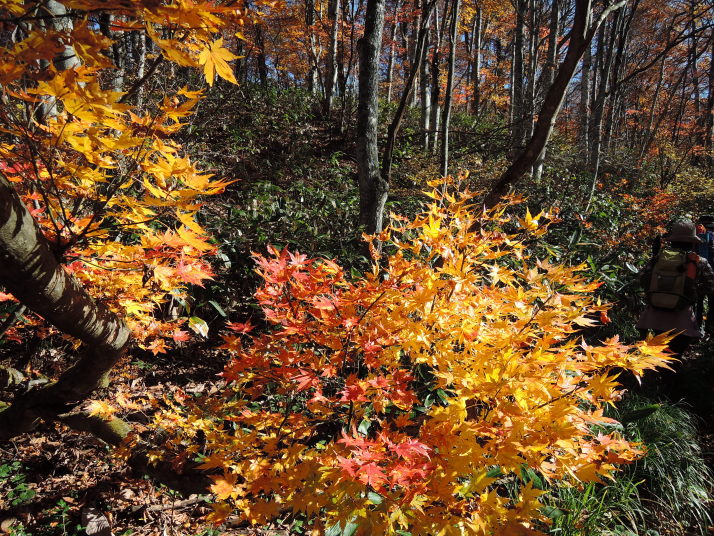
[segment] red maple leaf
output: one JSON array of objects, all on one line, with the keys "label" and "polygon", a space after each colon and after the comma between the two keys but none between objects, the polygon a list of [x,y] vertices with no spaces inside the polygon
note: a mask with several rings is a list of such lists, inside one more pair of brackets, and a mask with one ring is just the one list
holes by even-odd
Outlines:
[{"label": "red maple leaf", "polygon": [[381,467],[374,462],[370,462],[361,466],[358,471],[358,480],[370,486],[375,489],[379,489],[387,481],[387,477]]},{"label": "red maple leaf", "polygon": [[410,440],[395,444],[392,449],[396,454],[405,459],[411,459],[417,456],[422,456],[430,459],[429,453],[431,448],[415,439],[410,439]]},{"label": "red maple leaf", "polygon": [[230,322],[226,324],[227,328],[239,333],[248,333],[253,330],[255,326],[253,326],[250,321],[244,323],[234,322]]}]

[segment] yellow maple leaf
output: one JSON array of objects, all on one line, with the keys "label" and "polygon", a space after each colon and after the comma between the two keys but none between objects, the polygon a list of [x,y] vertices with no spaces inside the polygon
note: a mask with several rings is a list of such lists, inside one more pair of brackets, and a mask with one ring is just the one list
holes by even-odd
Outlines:
[{"label": "yellow maple leaf", "polygon": [[201,51],[199,58],[199,64],[203,66],[206,80],[212,87],[216,74],[234,84],[238,84],[233,71],[228,62],[237,58],[237,56],[223,47],[223,38],[219,38]]},{"label": "yellow maple leaf", "polygon": [[91,400],[86,408],[90,416],[97,416],[103,419],[112,419],[117,410],[112,406],[105,401],[95,400]]},{"label": "yellow maple leaf", "polygon": [[234,487],[238,477],[233,473],[225,472],[224,475],[218,476],[211,476],[209,477],[215,481],[210,487],[211,492],[215,494],[217,499],[221,501],[225,500],[231,496],[234,492]]}]

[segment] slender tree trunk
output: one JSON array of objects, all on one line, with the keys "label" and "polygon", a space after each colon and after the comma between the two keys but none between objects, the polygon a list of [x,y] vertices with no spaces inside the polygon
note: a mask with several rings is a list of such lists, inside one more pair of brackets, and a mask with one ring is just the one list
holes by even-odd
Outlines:
[{"label": "slender tree trunk", "polygon": [[[695,136],[697,145],[703,147],[705,143],[704,127],[706,118],[702,117],[702,110],[700,90],[700,81],[698,67],[698,41],[697,28],[696,1],[690,0],[691,33],[688,64],[691,71],[693,99],[695,119]],[[699,165],[702,161],[701,156],[698,152],[693,155],[693,162]]]},{"label": "slender tree trunk", "polygon": [[318,64],[319,61],[317,47],[317,42],[314,30],[315,18],[315,9],[314,0],[305,0],[305,29],[308,36],[308,40],[310,63],[307,82],[309,92],[313,94],[318,92],[319,79]]},{"label": "slender tree trunk", "polygon": [[691,35],[690,39],[689,56],[689,67],[691,70],[695,113],[698,121],[701,113],[701,102],[699,82],[698,63],[698,56],[697,52],[698,46],[697,23],[696,8],[697,0],[690,0]]},{"label": "slender tree trunk", "polygon": [[[515,66],[516,58],[515,54],[510,54],[511,62],[511,70],[508,85],[508,123],[511,127],[511,149],[513,149],[513,125],[515,122],[514,105],[515,107],[515,92],[514,88],[515,72],[516,74]],[[509,51],[513,51],[513,40],[508,46]]]},{"label": "slender tree trunk", "polygon": [[117,16],[111,13],[104,12],[99,16],[100,25],[100,29],[103,35],[113,40],[113,42],[108,55],[114,64],[115,68],[108,73],[111,78],[111,90],[120,92],[124,89],[125,59],[125,53],[123,45],[123,35],[119,35],[111,29]]},{"label": "slender tree trunk", "polygon": [[384,18],[385,0],[367,0],[364,35],[358,42],[359,62],[359,77],[357,123],[357,138],[356,142],[360,199],[359,223],[369,235],[382,231],[384,208],[388,194],[389,183],[381,177],[380,170],[378,148],[378,108],[379,66]]},{"label": "slender tree trunk", "polygon": [[260,84],[264,88],[266,88],[268,83],[268,70],[264,39],[264,33],[261,24],[257,23],[255,26],[255,44],[258,50],[257,59],[257,67]]},{"label": "slender tree trunk", "polygon": [[622,107],[622,96],[621,87],[618,81],[621,77],[623,68],[625,61],[626,51],[629,44],[629,37],[633,19],[638,8],[640,0],[634,0],[624,24],[619,25],[621,29],[618,36],[618,44],[614,61],[613,72],[610,83],[611,105],[608,110],[605,122],[604,149],[605,153],[609,153],[610,146],[614,131],[615,121],[615,111]]},{"label": "slender tree trunk", "polygon": [[422,146],[425,153],[429,152],[431,136],[429,130],[431,107],[431,96],[429,82],[429,64],[427,52],[429,45],[429,32],[428,28],[425,36],[424,49],[425,52],[420,62],[420,80],[421,118],[422,140]]},{"label": "slender tree trunk", "polygon": [[610,33],[607,46],[604,40],[599,47],[600,54],[605,56],[601,60],[602,69],[599,75],[599,85],[596,99],[594,105],[592,120],[591,137],[591,145],[590,162],[593,169],[593,186],[591,189],[591,198],[599,173],[603,133],[602,126],[605,109],[607,105],[609,95],[608,91],[611,74],[614,55],[613,51],[616,37],[622,20],[622,12],[620,9],[611,24]]},{"label": "slender tree trunk", "polygon": [[407,20],[400,23],[401,37],[401,58],[400,65],[403,72],[402,75],[402,79],[406,80],[409,72],[409,67],[411,63],[410,57],[412,48],[412,42],[410,32],[410,24]]},{"label": "slender tree trunk", "polygon": [[456,39],[460,14],[460,0],[453,0],[452,5],[452,16],[450,22],[450,28],[448,36],[449,42],[448,70],[447,81],[442,117],[441,163],[440,169],[442,176],[446,176],[448,172],[449,148],[449,129],[451,113],[454,78],[455,62],[455,51],[457,43]]},{"label": "slender tree trunk", "polygon": [[582,65],[580,85],[580,128],[579,132],[581,156],[584,158],[584,165],[589,165],[590,145],[590,115],[591,111],[590,100],[590,93],[591,71],[592,58],[591,45],[588,45],[584,53]]},{"label": "slender tree trunk", "polygon": [[671,116],[670,109],[671,111],[672,104],[680,87],[683,83],[688,71],[686,69],[682,69],[678,78],[672,87],[662,111],[659,115],[655,124],[651,129],[640,154],[644,155],[648,152],[655,138],[657,132],[659,132],[661,123],[667,118]]},{"label": "slender tree trunk", "polygon": [[526,115],[524,128],[525,138],[530,138],[533,132],[535,111],[535,81],[538,58],[538,41],[539,43],[538,29],[540,25],[540,18],[538,14],[537,0],[529,0],[528,12],[529,26],[528,49],[528,64],[527,81],[525,91],[525,111]]},{"label": "slender tree trunk", "polygon": [[658,76],[658,80],[655,89],[654,95],[651,103],[646,126],[642,133],[642,137],[641,148],[639,154],[638,161],[642,162],[649,143],[649,139],[654,123],[655,113],[664,79],[665,63],[665,57],[663,57],[661,61]]},{"label": "slender tree trunk", "polygon": [[438,147],[439,139],[440,97],[441,86],[440,81],[440,51],[442,40],[442,35],[440,23],[444,19],[445,13],[440,19],[437,15],[435,18],[435,33],[436,39],[433,44],[431,65],[430,67],[431,89],[431,106],[430,129],[433,136],[430,149],[432,154],[436,154]]},{"label": "slender tree trunk", "polygon": [[325,97],[325,107],[326,115],[329,117],[332,111],[334,103],[335,91],[337,83],[337,57],[338,41],[339,19],[339,8],[340,0],[329,0],[328,11],[328,18],[330,22],[330,38],[327,61],[328,62],[327,71]]},{"label": "slender tree trunk", "polygon": [[[414,72],[414,67],[417,66],[416,61],[419,56],[418,47],[418,36],[420,29],[422,26],[422,16],[421,7],[422,0],[414,0],[414,8],[417,12],[416,20],[412,27],[409,54],[409,66],[408,73]],[[413,91],[411,94],[411,100],[409,104],[412,108],[417,106],[417,91]],[[408,79],[406,75],[404,80]],[[405,74],[408,72],[405,69]]]},{"label": "slender tree trunk", "polygon": [[524,60],[525,32],[525,21],[528,4],[528,0],[516,0],[516,22],[514,39],[513,62],[513,75],[512,128],[512,142],[511,142],[513,154],[516,154],[522,150],[524,144],[526,131],[525,126],[525,113]]},{"label": "slender tree trunk", "polygon": [[472,107],[472,114],[478,117],[480,113],[481,95],[481,60],[482,38],[482,10],[479,2],[475,8],[475,27],[473,43],[473,65],[472,80],[473,84]]},{"label": "slender tree trunk", "polygon": [[[593,171],[593,175],[585,209],[586,214],[589,211],[599,177],[602,153],[603,135],[603,119],[609,96],[609,86],[611,77],[615,42],[624,18],[623,10],[619,10],[611,24],[609,41],[604,59],[601,55],[602,70],[599,75],[599,88],[593,111],[591,141],[591,148],[590,161]],[[599,45],[599,51],[606,46],[604,40]]]},{"label": "slender tree trunk", "polygon": [[[146,35],[142,28],[142,30],[136,32],[136,44],[135,48],[136,54],[136,66],[137,80],[140,80],[144,77],[146,68]],[[143,104],[144,93],[145,91],[143,83],[137,91],[137,105],[140,109]]]},{"label": "slender tree trunk", "polygon": [[[475,30],[475,16],[471,26],[471,31],[463,31],[463,39],[465,52],[464,54],[466,58],[465,85],[468,91],[472,86],[473,60],[473,45]],[[467,115],[471,113],[471,97],[466,97],[464,111]]]},{"label": "slender tree trunk", "polygon": [[689,69],[685,69],[685,73],[684,82],[681,89],[680,101],[674,123],[674,128],[672,129],[671,142],[674,146],[678,146],[680,130],[684,113],[688,99],[688,90],[687,92]]},{"label": "slender tree trunk", "polygon": [[[547,59],[545,67],[543,88],[548,91],[555,79],[557,64],[557,42],[559,26],[560,14],[559,4],[560,0],[552,0],[548,44]],[[547,149],[547,145],[534,165],[533,177],[536,182],[540,181],[542,176],[543,164]]]},{"label": "slender tree trunk", "polygon": [[397,0],[394,5],[394,9],[393,20],[390,29],[390,45],[387,72],[386,87],[387,85],[387,101],[391,103],[392,97],[392,91],[393,77],[396,47],[395,38],[396,40],[397,18],[399,10],[399,0]]}]

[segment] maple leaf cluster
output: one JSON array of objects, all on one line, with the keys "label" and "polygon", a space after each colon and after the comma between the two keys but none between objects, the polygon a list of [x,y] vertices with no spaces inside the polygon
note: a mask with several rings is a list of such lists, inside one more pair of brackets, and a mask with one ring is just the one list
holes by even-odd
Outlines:
[{"label": "maple leaf cluster", "polygon": [[[213,275],[205,257],[217,250],[197,220],[202,197],[222,192],[231,180],[213,180],[210,174],[201,172],[172,137],[185,125],[203,94],[184,88],[172,94],[144,95],[142,105],[136,98],[146,80],[140,78],[125,92],[111,90],[106,83],[117,69],[109,52],[118,36],[127,32],[141,32],[155,48],[154,68],[164,61],[202,70],[209,85],[217,75],[235,83],[229,61],[235,58],[219,35],[241,25],[245,15],[240,9],[209,2],[150,0],[112,3],[110,31],[104,33],[96,23],[98,5],[96,1],[72,0],[61,2],[68,12],[47,17],[48,24],[38,24],[37,3],[11,0],[0,5],[4,31],[16,38],[3,40],[0,84],[3,101],[0,128],[7,136],[0,145],[0,173],[16,187],[58,257],[96,299],[102,300],[125,319],[139,343],[157,353],[165,351],[164,339],[180,331],[181,320],[159,321],[157,311],[171,302],[185,302],[187,285],[201,285]],[[56,60],[61,53],[76,59],[69,68]]]},{"label": "maple leaf cluster", "polygon": [[[374,267],[361,277],[350,278],[337,263],[274,248],[255,258],[263,283],[256,296],[272,329],[253,336],[250,324],[232,324],[222,346],[232,357],[222,374],[228,385],[221,396],[190,400],[157,417],[155,425],[174,434],[163,457],[191,452],[210,473],[217,502],[211,520],[220,524],[231,512],[258,525],[292,510],[316,520],[318,532],[334,524],[357,523],[361,534],[392,534],[405,529],[414,534],[538,534],[535,523],[544,521],[538,498],[543,492],[517,478],[526,467],[551,480],[586,482],[608,477],[618,465],[636,459],[639,449],[616,434],[616,423],[603,414],[603,407],[619,398],[616,370],[627,369],[638,375],[667,361],[662,337],[627,346],[614,337],[594,346],[577,337],[580,327],[596,325],[608,308],[591,297],[597,286],[580,275],[583,266],[569,267],[531,258],[525,243],[547,232],[542,216],[509,217],[506,204],[484,214],[473,202],[473,196],[446,183],[435,183],[430,206],[412,222],[397,218],[380,236],[383,254],[374,249]],[[504,485],[508,479],[517,490],[510,495]]]}]

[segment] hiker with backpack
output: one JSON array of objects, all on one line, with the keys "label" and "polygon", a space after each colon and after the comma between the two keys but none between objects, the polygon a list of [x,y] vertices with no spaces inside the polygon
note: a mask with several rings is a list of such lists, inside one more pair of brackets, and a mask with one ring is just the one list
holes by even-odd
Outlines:
[{"label": "hiker with backpack", "polygon": [[[702,331],[695,314],[695,308],[698,296],[714,294],[714,272],[706,259],[698,255],[694,250],[702,241],[697,237],[694,223],[687,218],[673,224],[660,250],[647,264],[640,273],[640,282],[646,291],[647,305],[636,325],[643,337],[650,331],[656,334],[671,331],[676,334],[669,344],[670,351],[679,359],[692,342],[702,337]],[[674,384],[673,372],[665,371],[661,373],[661,382],[664,388],[671,391]],[[669,365],[676,371],[681,367],[681,362],[673,362]]]}]

